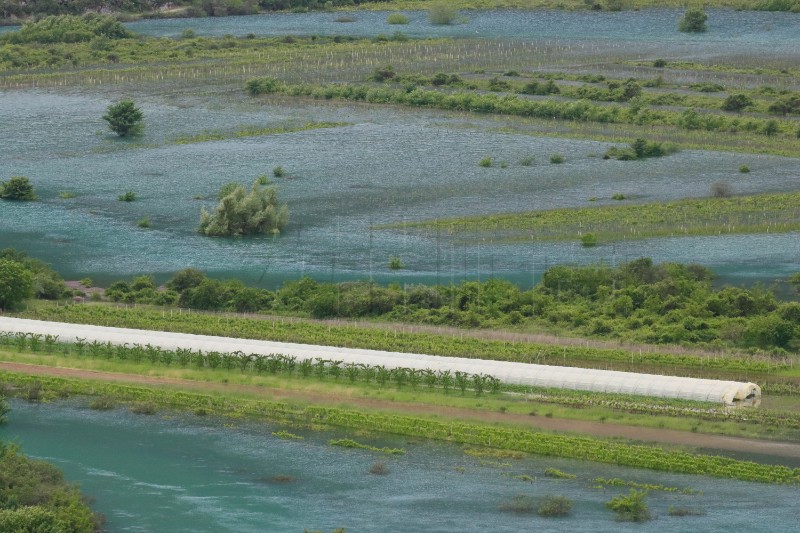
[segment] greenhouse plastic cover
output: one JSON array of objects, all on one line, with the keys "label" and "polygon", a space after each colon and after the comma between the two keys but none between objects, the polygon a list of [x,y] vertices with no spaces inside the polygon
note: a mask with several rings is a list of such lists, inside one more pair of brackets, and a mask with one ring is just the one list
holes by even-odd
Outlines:
[{"label": "greenhouse plastic cover", "polygon": [[296,357],[298,361],[319,358],[375,366],[382,365],[388,368],[430,369],[436,371],[448,370],[490,375],[507,384],[672,398],[722,403],[733,405],[741,401],[757,402],[761,395],[760,387],[751,383],[633,373],[626,372],[452,357],[267,341],[156,331],[39,321],[6,317],[0,317],[0,331],[29,333],[47,335],[57,335],[60,342],[73,342],[76,338],[122,345],[147,344],[170,350],[180,348],[206,352],[243,352],[249,354],[279,354]]}]

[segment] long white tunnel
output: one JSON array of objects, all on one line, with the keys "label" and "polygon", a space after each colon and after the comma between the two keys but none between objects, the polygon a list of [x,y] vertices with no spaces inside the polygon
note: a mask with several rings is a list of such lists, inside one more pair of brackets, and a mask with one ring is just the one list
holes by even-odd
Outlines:
[{"label": "long white tunnel", "polygon": [[312,345],[120,328],[51,322],[5,317],[0,317],[0,332],[57,335],[59,342],[74,342],[77,338],[119,345],[147,344],[169,350],[180,348],[206,352],[243,352],[249,354],[279,354],[296,357],[298,361],[319,358],[390,368],[428,369],[436,371],[448,370],[490,375],[507,384],[672,398],[738,405],[743,402],[758,404],[761,394],[760,386],[750,383],[645,374],[453,357]]}]

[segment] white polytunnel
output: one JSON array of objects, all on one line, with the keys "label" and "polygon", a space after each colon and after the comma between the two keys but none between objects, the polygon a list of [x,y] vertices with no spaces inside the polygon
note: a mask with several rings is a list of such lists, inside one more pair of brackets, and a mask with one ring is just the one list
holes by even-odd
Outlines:
[{"label": "white polytunnel", "polygon": [[490,375],[507,384],[672,398],[709,402],[723,403],[727,405],[758,404],[761,396],[760,386],[750,383],[624,372],[476,359],[290,343],[88,325],[51,322],[5,317],[0,317],[0,331],[58,336],[59,342],[74,342],[77,338],[119,345],[148,345],[169,350],[180,348],[206,352],[241,352],[260,355],[279,354],[296,357],[298,361],[321,358],[350,363],[408,369],[443,371],[447,370]]}]

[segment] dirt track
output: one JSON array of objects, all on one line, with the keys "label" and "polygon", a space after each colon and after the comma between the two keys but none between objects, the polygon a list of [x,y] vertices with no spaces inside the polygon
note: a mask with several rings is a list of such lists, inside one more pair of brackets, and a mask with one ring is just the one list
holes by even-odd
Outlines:
[{"label": "dirt track", "polygon": [[545,430],[571,432],[600,437],[620,437],[645,442],[663,443],[736,452],[744,452],[770,456],[800,459],[800,443],[770,441],[696,433],[665,429],[647,428],[614,424],[474,410],[462,408],[433,406],[422,404],[394,402],[386,400],[347,397],[318,393],[233,384],[209,383],[181,379],[43,366],[4,362],[0,362],[0,369],[24,374],[90,379],[156,386],[160,385],[209,391],[247,392],[269,400],[295,400],[324,405],[345,405],[374,410],[385,410],[408,414],[436,415],[441,417],[484,422],[508,422]]}]

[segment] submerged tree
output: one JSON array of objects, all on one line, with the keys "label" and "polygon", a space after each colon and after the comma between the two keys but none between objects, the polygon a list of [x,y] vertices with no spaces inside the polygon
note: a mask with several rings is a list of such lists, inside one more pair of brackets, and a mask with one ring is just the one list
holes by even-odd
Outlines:
[{"label": "submerged tree", "polygon": [[121,137],[132,136],[140,134],[143,128],[143,114],[141,110],[135,106],[134,102],[130,100],[123,100],[116,104],[112,104],[107,108],[107,112],[102,118],[107,121],[111,130]]},{"label": "submerged tree", "polygon": [[696,8],[692,9],[688,9],[679,22],[678,30],[682,32],[695,33],[701,33],[707,31],[706,22],[708,17],[707,16],[703,9]]},{"label": "submerged tree", "polygon": [[212,213],[202,209],[199,232],[209,236],[232,236],[256,234],[278,234],[288,222],[288,207],[278,205],[277,191],[275,187],[268,183],[262,185],[261,180],[255,180],[249,195],[243,186],[239,185],[222,197],[216,209]]},{"label": "submerged tree", "polygon": [[4,199],[22,201],[31,201],[37,199],[32,185],[27,177],[21,176],[13,176],[6,182],[0,182],[0,198]]}]

